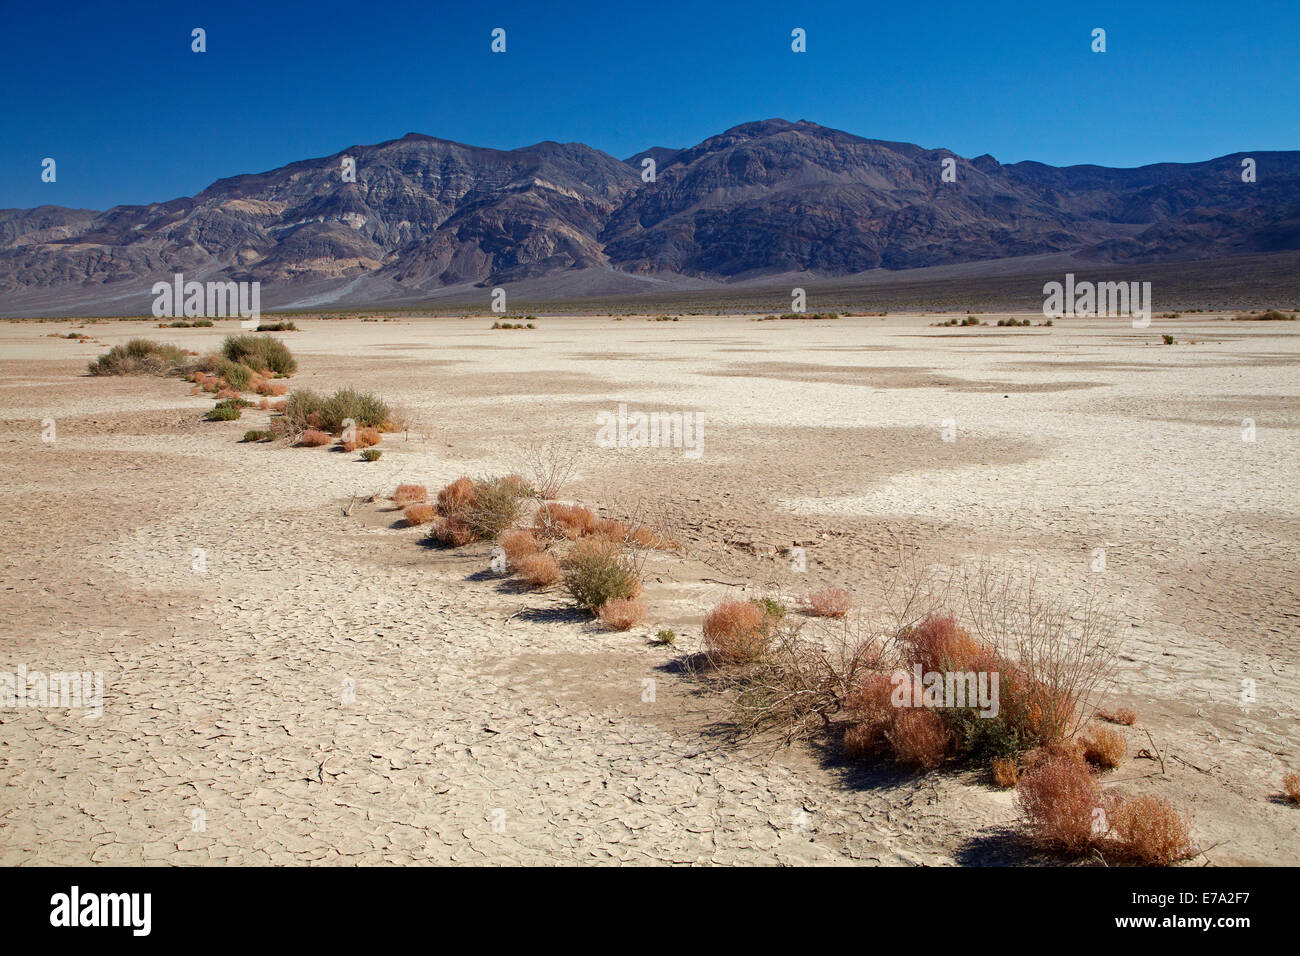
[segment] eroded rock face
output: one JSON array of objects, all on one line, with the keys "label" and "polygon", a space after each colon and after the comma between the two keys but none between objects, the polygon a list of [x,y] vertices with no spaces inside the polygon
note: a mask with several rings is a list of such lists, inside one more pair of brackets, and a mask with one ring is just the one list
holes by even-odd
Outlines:
[{"label": "eroded rock face", "polygon": [[[622,162],[581,144],[546,143],[511,151],[478,148],[416,134],[267,172],[222,179],[194,197],[98,212],[53,207],[0,211],[0,292],[104,284],[181,272],[284,284],[372,275],[415,290],[467,283],[505,283],[574,269],[609,268],[640,274],[670,273],[721,280],[804,270],[827,276],[1068,251],[1101,261],[1184,259],[1300,248],[1300,153],[1256,153],[1258,182],[1241,182],[1241,154],[1195,164],[1162,164],[1134,169],[1058,168],[1027,162],[1004,166],[988,155],[968,160],[944,150],[871,140],[801,121],[771,120],[744,124],[684,151],[655,147]],[[343,182],[342,158],[356,159],[356,182]],[[641,159],[656,160],[656,181],[643,183]],[[953,162],[957,182],[940,179],[945,159]]]}]

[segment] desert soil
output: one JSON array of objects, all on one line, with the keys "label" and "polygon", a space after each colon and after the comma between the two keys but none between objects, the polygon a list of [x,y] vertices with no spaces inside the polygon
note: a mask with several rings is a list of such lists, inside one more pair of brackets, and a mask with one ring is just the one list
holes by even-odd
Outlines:
[{"label": "desert soil", "polygon": [[[846,585],[868,606],[907,553],[949,568],[986,558],[1033,573],[1065,597],[1099,589],[1117,610],[1126,643],[1111,703],[1137,710],[1127,759],[1105,786],[1161,794],[1195,813],[1193,833],[1211,864],[1300,864],[1300,810],[1278,797],[1283,772],[1300,768],[1296,563],[1300,548],[1300,332],[1295,323],[1232,322],[1215,315],[1159,320],[1140,330],[1121,320],[1063,320],[1051,328],[937,329],[933,315],[757,322],[741,317],[540,317],[536,331],[489,331],[490,318],[305,319],[285,337],[302,364],[294,385],[372,389],[408,410],[410,431],[385,437],[378,463],[334,451],[238,443],[269,416],[251,409],[236,423],[201,422],[212,401],[174,378],[89,378],[85,361],[136,334],[210,351],[236,324],[184,331],[113,320],[83,327],[92,343],[53,338],[80,321],[0,325],[0,495],[6,517],[0,555],[0,671],[102,671],[104,711],[0,709],[0,864],[234,864],[482,863],[973,864],[1043,861],[1014,838],[1015,801],[973,769],[925,774],[847,764],[831,746],[731,739],[722,702],[682,674],[679,658],[698,649],[701,615],[721,597]],[[401,481],[436,487],[459,476],[515,471],[521,447],[537,439],[572,442],[582,455],[565,497],[626,514],[650,506],[670,515],[689,550],[652,561],[647,623],[627,633],[607,633],[569,610],[559,594],[521,592],[491,573],[487,544],[451,552],[428,546],[383,499]],[[703,454],[596,447],[597,412],[634,409],[703,413]],[[682,635],[674,649],[650,641],[665,626]],[[793,547],[806,549],[807,572],[791,570]]]}]

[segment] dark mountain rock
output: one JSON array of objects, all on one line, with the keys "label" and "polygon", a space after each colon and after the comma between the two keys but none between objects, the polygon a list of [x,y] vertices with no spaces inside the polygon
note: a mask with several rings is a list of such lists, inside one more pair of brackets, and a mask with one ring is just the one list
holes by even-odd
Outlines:
[{"label": "dark mountain rock", "polygon": [[[1131,170],[1082,165],[1058,168],[1029,161],[1006,165],[985,154],[969,161],[948,151],[864,138],[811,123],[775,119],[739,125],[688,149],[652,148],[621,161],[584,145],[547,142],[516,150],[485,149],[411,133],[397,140],[218,181],[194,197],[98,212],[53,207],[0,211],[0,295],[157,279],[178,271],[196,277],[253,279],[278,287],[365,278],[371,287],[420,293],[452,286],[518,282],[578,269],[727,281],[795,271],[827,276],[1059,253],[1108,263],[1189,259],[1300,249],[1300,153],[1260,151],[1189,164],[1162,163]],[[1257,162],[1258,182],[1242,183],[1240,165],[1247,154]],[[641,182],[641,159],[655,158],[656,181]],[[343,157],[356,159],[357,182],[342,181]],[[955,164],[956,183],[941,180],[945,159]]]}]

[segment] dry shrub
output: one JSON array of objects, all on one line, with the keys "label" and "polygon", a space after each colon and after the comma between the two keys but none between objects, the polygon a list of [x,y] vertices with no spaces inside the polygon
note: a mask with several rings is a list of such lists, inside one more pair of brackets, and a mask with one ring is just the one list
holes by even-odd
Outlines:
[{"label": "dry shrub", "polygon": [[334,438],[327,432],[316,429],[308,428],[301,433],[298,440],[298,444],[307,447],[317,447],[330,444]]},{"label": "dry shrub", "polygon": [[993,653],[957,624],[953,614],[931,614],[902,636],[907,665],[919,664],[924,672],[937,671],[959,671],[997,669],[996,663],[991,669],[985,666],[992,662]]},{"label": "dry shrub", "polygon": [[983,565],[963,578],[960,589],[964,602],[963,620],[982,645],[994,649],[1004,666],[1001,691],[1009,721],[1022,729],[1026,736],[1048,741],[1069,737],[1076,731],[1112,679],[1122,638],[1111,611],[1090,591],[1080,601],[1068,603],[1045,594],[1033,576],[1024,578]]},{"label": "dry shrub", "polygon": [[630,543],[638,547],[668,551],[682,551],[682,545],[679,539],[662,531],[657,531],[645,525],[638,525],[627,531],[627,538]]},{"label": "dry shrub", "polygon": [[1282,790],[1288,800],[1293,803],[1300,804],[1300,772],[1293,772],[1286,773],[1282,780]]},{"label": "dry shrub", "polygon": [[578,541],[567,556],[564,574],[564,585],[571,598],[579,605],[594,613],[611,600],[636,598],[641,592],[640,576],[641,564],[637,557],[614,542],[598,537],[589,537]]},{"label": "dry shrub", "polygon": [[994,757],[991,762],[991,771],[995,783],[999,788],[1006,789],[1014,788],[1018,782],[1020,774],[1019,766],[1014,758],[1004,757]]},{"label": "dry shrub", "polygon": [[760,605],[747,601],[726,600],[717,605],[703,620],[704,651],[711,661],[722,663],[744,663],[754,661],[761,657],[771,640],[771,620]]},{"label": "dry shrub", "polygon": [[263,380],[259,380],[253,386],[253,391],[257,394],[273,397],[277,397],[285,395],[288,391],[289,386],[286,383]]},{"label": "dry shrub", "polygon": [[461,518],[455,515],[437,517],[432,524],[430,535],[434,540],[451,547],[463,547],[478,540],[477,535]]},{"label": "dry shrub", "polygon": [[576,540],[582,537],[594,534],[599,530],[599,521],[591,510],[583,506],[558,504],[548,502],[538,509],[534,522],[535,533],[540,537],[554,540],[559,539]]},{"label": "dry shrub", "polygon": [[894,753],[895,759],[901,763],[927,769],[934,769],[945,759],[953,744],[953,737],[941,717],[932,710],[921,708],[901,708],[884,734]]},{"label": "dry shrub", "polygon": [[812,592],[801,599],[800,603],[803,610],[810,615],[818,617],[843,618],[852,607],[852,596],[847,590],[840,588],[828,587]]},{"label": "dry shrub", "polygon": [[534,490],[527,480],[521,475],[517,473],[511,473],[499,479],[500,484],[520,498],[530,496],[534,494]]},{"label": "dry shrub", "polygon": [[597,533],[603,537],[616,543],[622,544],[627,540],[629,532],[627,527],[622,522],[612,519],[599,519],[597,523]]},{"label": "dry shrub", "polygon": [[1166,799],[1150,795],[1141,795],[1133,797],[1126,797],[1110,810],[1110,823],[1118,849],[1127,857],[1145,865],[1168,865],[1192,855],[1197,851],[1190,838],[1190,823]]},{"label": "dry shrub", "polygon": [[573,473],[583,446],[576,442],[558,442],[534,441],[521,449],[518,469],[522,474],[533,493],[544,500],[557,499],[565,483]]},{"label": "dry shrub", "polygon": [[474,504],[476,499],[476,492],[475,483],[469,477],[461,477],[441,489],[438,495],[438,509],[441,514],[449,516],[462,514],[465,510]]},{"label": "dry shrub", "polygon": [[399,484],[391,497],[395,504],[402,507],[419,502],[426,502],[428,498],[428,491],[423,485],[404,483]]},{"label": "dry shrub", "polygon": [[1122,707],[1114,710],[1102,710],[1097,712],[1097,717],[1104,721],[1125,726],[1132,726],[1137,720],[1137,713],[1131,709]]},{"label": "dry shrub", "polygon": [[[1031,836],[1046,847],[1071,853],[1082,853],[1098,843],[1105,834],[1105,826],[1096,826],[1096,821],[1105,819],[1106,803],[1100,787],[1084,763],[1064,755],[1045,757],[1021,776],[1017,788],[1017,802]],[[1100,808],[1102,815],[1095,814]]]},{"label": "dry shrub", "polygon": [[537,553],[522,557],[516,566],[516,571],[519,577],[529,586],[535,588],[543,588],[554,584],[561,578],[561,570],[555,558],[548,554],[542,553]]},{"label": "dry shrub", "polygon": [[618,631],[625,631],[639,623],[646,617],[646,605],[638,599],[616,598],[605,603],[597,612],[599,619],[608,629]]},{"label": "dry shrub", "polygon": [[540,552],[540,545],[530,532],[522,530],[515,530],[501,539],[501,546],[505,554],[510,567],[517,567],[521,559]]},{"label": "dry shrub", "polygon": [[240,393],[238,390],[227,387],[221,387],[216,393],[215,397],[220,400],[235,398],[240,397]]},{"label": "dry shrub", "polygon": [[278,412],[284,412],[287,404],[287,400],[282,400],[268,403],[270,410]]},{"label": "dry shrub", "polygon": [[429,503],[416,503],[408,506],[404,509],[403,516],[407,524],[411,526],[422,525],[433,521],[435,517],[435,508]]},{"label": "dry shrub", "polygon": [[1128,752],[1125,739],[1117,732],[1098,725],[1091,725],[1080,735],[1079,740],[1085,760],[1096,766],[1112,769],[1117,768]]},{"label": "dry shrub", "polygon": [[844,708],[851,723],[845,732],[844,741],[845,749],[852,756],[860,758],[878,757],[888,750],[887,732],[898,713],[891,700],[894,684],[884,673],[869,672],[862,677],[844,698]]}]

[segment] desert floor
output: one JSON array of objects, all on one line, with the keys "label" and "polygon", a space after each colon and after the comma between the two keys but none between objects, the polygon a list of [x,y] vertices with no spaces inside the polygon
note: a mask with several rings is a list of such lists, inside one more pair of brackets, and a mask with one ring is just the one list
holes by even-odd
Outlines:
[{"label": "desert floor", "polygon": [[[411,431],[386,437],[376,464],[334,451],[238,443],[268,415],[250,409],[239,422],[202,423],[213,401],[177,379],[87,377],[86,360],[140,333],[206,352],[238,323],[185,331],[114,320],[84,327],[95,343],[56,339],[81,322],[0,324],[0,494],[3,510],[0,670],[103,671],[104,711],[98,719],[73,710],[0,709],[0,864],[490,863],[963,864],[1039,862],[1014,839],[1015,802],[976,770],[918,774],[848,764],[831,748],[728,738],[720,701],[681,674],[675,662],[698,647],[701,615],[722,596],[846,585],[866,607],[906,552],[948,567],[987,558],[1032,571],[1064,596],[1099,588],[1118,610],[1127,642],[1112,702],[1137,710],[1127,759],[1106,786],[1162,794],[1195,813],[1194,834],[1210,864],[1300,864],[1300,811],[1278,797],[1283,772],[1300,768],[1297,572],[1300,538],[1300,327],[1191,315],[1138,330],[1121,320],[1061,320],[1052,328],[937,329],[935,315],[794,322],[725,317],[540,317],[537,331],[489,331],[490,318],[305,321],[285,337],[302,364],[294,385],[369,388],[410,410]],[[609,634],[568,610],[560,594],[522,592],[490,573],[487,544],[451,552],[427,546],[382,499],[401,481],[436,487],[457,477],[516,470],[520,447],[539,438],[573,441],[583,453],[565,497],[617,512],[653,505],[672,514],[689,554],[654,559],[644,626]],[[596,413],[618,407],[704,414],[703,454],[596,447]],[[650,643],[661,626],[682,634],[676,649]],[[807,572],[790,570],[794,546],[806,548]]]}]

